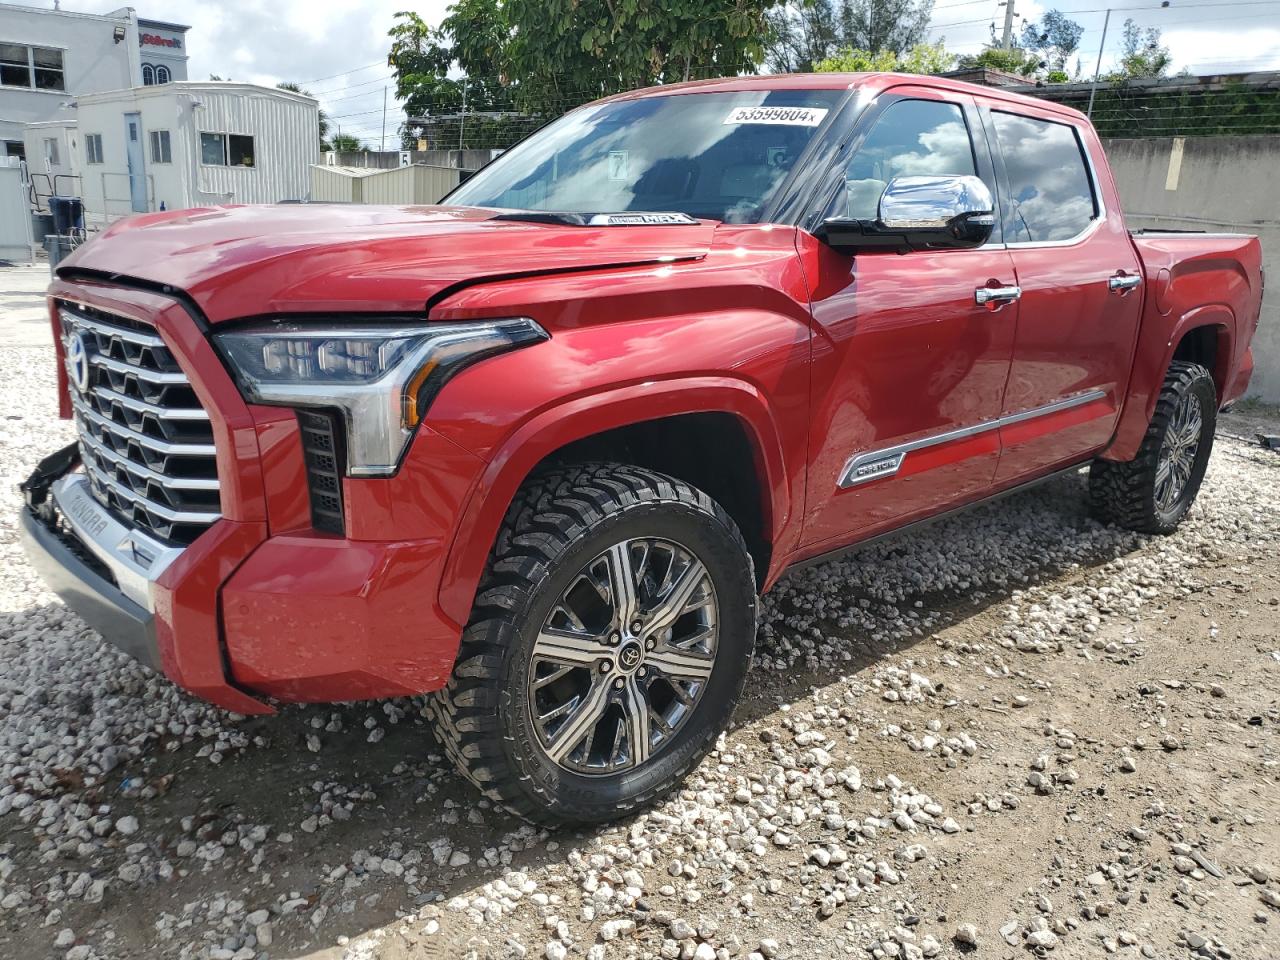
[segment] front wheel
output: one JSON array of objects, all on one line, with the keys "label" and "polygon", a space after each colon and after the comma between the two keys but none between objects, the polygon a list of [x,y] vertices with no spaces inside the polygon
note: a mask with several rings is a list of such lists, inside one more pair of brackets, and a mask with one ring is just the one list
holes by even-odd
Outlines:
[{"label": "front wheel", "polygon": [[733,520],[704,493],[680,481],[634,466],[602,464],[561,468],[532,479],[517,495],[498,538],[449,685],[430,699],[429,709],[445,749],[463,773],[494,800],[525,818],[550,825],[608,820],[624,815],[664,795],[698,764],[729,720],[749,668],[756,626],[755,582],[750,554]]},{"label": "front wheel", "polygon": [[1175,529],[1193,505],[1207,468],[1216,428],[1217,392],[1212,376],[1202,365],[1177,360],[1170,365],[1152,420],[1135,459],[1124,463],[1097,460],[1091,465],[1089,489],[1092,512],[1098,519],[1141,532],[1167,534]]}]

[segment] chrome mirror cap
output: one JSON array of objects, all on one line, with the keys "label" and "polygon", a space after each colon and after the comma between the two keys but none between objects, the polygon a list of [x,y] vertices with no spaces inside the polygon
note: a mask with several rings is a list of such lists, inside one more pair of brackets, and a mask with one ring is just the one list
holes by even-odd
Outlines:
[{"label": "chrome mirror cap", "polygon": [[834,217],[825,219],[812,231],[815,237],[838,252],[853,254],[876,251],[908,252],[918,250],[964,249],[981,246],[989,240],[995,225],[994,204],[991,192],[979,178],[972,176],[903,176],[892,179],[880,195],[877,220]]},{"label": "chrome mirror cap", "polygon": [[883,227],[890,230],[945,229],[961,218],[976,226],[994,227],[994,201],[988,187],[976,176],[901,176],[892,179],[881,195],[878,208],[878,218]]}]

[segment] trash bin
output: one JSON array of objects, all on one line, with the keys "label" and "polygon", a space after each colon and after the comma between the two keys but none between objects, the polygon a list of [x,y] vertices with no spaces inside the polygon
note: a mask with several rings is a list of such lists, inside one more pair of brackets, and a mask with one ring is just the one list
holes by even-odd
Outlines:
[{"label": "trash bin", "polygon": [[54,232],[52,214],[34,213],[31,214],[32,222],[33,240],[37,243],[42,243],[45,236]]},{"label": "trash bin", "polygon": [[75,232],[83,230],[83,210],[82,199],[74,197],[50,196],[48,202],[48,206],[53,217],[54,233],[61,235],[69,235]]},{"label": "trash bin", "polygon": [[61,260],[70,254],[74,248],[72,237],[58,234],[49,234],[44,237],[44,245],[49,257],[51,272],[56,270]]}]

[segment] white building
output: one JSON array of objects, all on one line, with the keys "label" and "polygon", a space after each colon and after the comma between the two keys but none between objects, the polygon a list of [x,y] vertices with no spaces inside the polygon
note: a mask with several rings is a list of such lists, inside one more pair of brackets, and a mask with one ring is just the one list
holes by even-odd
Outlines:
[{"label": "white building", "polygon": [[[225,203],[266,203],[309,198],[311,166],[319,161],[318,102],[312,97],[268,87],[235,82],[175,82],[80,96],[74,103],[75,129],[65,134],[72,168],[78,163],[86,220],[89,228],[133,213]],[[28,142],[57,138],[56,130],[34,128]]]},{"label": "white building", "polygon": [[187,79],[186,26],[137,18],[136,12],[128,7],[103,15],[0,3],[0,157],[25,154],[23,125],[67,118],[65,104],[77,95]]}]

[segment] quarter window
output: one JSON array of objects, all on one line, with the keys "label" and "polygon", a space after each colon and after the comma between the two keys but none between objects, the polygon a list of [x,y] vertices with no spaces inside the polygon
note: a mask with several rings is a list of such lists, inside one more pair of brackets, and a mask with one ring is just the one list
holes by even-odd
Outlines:
[{"label": "quarter window", "polygon": [[88,164],[103,164],[103,155],[102,136],[99,134],[86,134],[85,139],[86,159]]},{"label": "quarter window", "polygon": [[23,87],[30,89],[60,91],[65,89],[64,77],[63,52],[57,49],[19,44],[0,43],[0,86]]},{"label": "quarter window", "polygon": [[151,130],[149,134],[151,162],[167,164],[172,162],[171,151],[170,132],[166,130]]},{"label": "quarter window", "polygon": [[1009,180],[1010,196],[1006,211],[1005,235],[1008,242],[1041,242],[1070,240],[1085,231],[1098,214],[1090,178],[1076,131],[1071,125],[994,111],[992,117]]},{"label": "quarter window", "polygon": [[238,166],[253,167],[255,162],[254,155],[254,140],[253,136],[201,132],[201,153],[202,163],[209,165]]},{"label": "quarter window", "polygon": [[845,209],[832,211],[837,215],[858,219],[873,219],[877,217],[880,196],[893,178],[900,176],[925,175],[952,176],[977,175],[972,144],[961,108],[955,104],[929,100],[903,100],[889,105],[878,118],[850,161],[845,173]]}]

